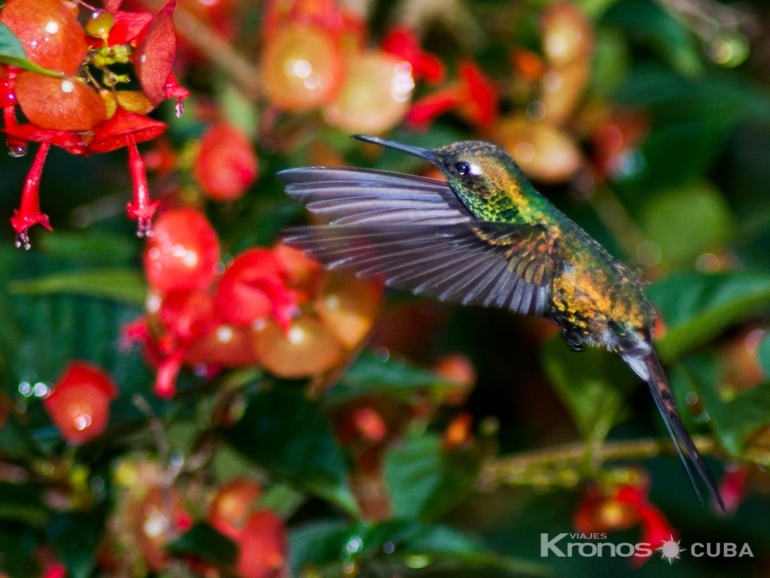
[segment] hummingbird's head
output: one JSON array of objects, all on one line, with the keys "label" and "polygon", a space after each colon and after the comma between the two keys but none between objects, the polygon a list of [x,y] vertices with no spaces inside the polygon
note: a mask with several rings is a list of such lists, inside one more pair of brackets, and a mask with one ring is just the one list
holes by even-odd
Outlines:
[{"label": "hummingbird's head", "polygon": [[445,176],[454,190],[466,204],[478,206],[485,203],[496,203],[502,195],[515,199],[522,185],[528,181],[521,170],[507,153],[497,145],[481,141],[463,141],[433,149],[428,149],[367,136],[356,136],[357,139],[402,151],[427,160],[434,164]]}]

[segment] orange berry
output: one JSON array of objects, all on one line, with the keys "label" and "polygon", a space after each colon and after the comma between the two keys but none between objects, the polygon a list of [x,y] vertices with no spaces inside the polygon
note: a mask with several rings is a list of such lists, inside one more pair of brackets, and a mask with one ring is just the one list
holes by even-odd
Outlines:
[{"label": "orange berry", "polygon": [[265,92],[272,103],[283,109],[291,111],[301,111],[313,109],[328,103],[336,96],[342,84],[344,69],[344,59],[337,39],[328,31],[315,27],[289,26],[279,31],[267,41],[262,57],[262,68]]},{"label": "orange berry", "polygon": [[343,350],[333,333],[318,321],[310,317],[302,317],[292,322],[286,334],[275,322],[269,322],[262,328],[256,332],[254,346],[260,360],[266,369],[277,376],[292,379],[318,375],[332,368],[342,360]]},{"label": "orange berry", "polygon": [[388,131],[404,119],[409,109],[414,83],[411,65],[402,59],[381,51],[369,51],[354,55],[348,59],[345,82],[335,100],[324,109],[324,118],[330,124],[345,131],[353,133],[378,134]]}]

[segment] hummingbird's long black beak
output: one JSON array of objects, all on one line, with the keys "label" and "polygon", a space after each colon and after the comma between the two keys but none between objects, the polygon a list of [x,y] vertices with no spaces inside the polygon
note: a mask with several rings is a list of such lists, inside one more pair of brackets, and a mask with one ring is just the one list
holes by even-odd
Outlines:
[{"label": "hummingbird's long black beak", "polygon": [[436,163],[439,159],[433,150],[400,143],[383,139],[378,137],[361,135],[355,135],[353,138],[363,141],[402,151],[426,160],[432,163]]}]

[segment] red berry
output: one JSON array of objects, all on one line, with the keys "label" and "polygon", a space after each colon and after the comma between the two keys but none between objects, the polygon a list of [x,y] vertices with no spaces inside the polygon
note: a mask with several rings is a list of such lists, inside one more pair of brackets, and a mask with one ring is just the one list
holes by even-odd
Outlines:
[{"label": "red berry", "polygon": [[287,325],[296,307],[295,293],[286,286],[286,278],[274,253],[269,249],[257,248],[242,253],[230,264],[221,277],[216,290],[215,301],[216,311],[223,322],[239,326],[250,326],[256,321],[272,315],[283,325]]},{"label": "red berry", "polygon": [[30,122],[41,128],[69,131],[88,131],[107,118],[106,105],[101,96],[87,84],[75,78],[58,78],[46,76],[32,72],[24,72],[17,77],[15,89],[16,96],[24,114]]},{"label": "red berry", "polygon": [[269,38],[263,52],[262,59],[263,85],[268,97],[277,107],[292,111],[310,110],[329,103],[337,94],[342,84],[344,69],[344,60],[338,41],[329,31],[316,27],[305,27],[291,26],[282,29]]},{"label": "red berry", "polygon": [[105,429],[109,419],[109,404],[117,395],[117,387],[109,375],[100,368],[87,362],[75,361],[68,365],[64,373],[54,386],[51,392],[43,401],[43,406],[51,419],[58,427],[63,438],[70,443],[77,444],[86,442],[101,434]]},{"label": "red berry", "polygon": [[84,32],[72,11],[61,0],[7,0],[0,15],[0,21],[7,25],[20,40],[29,59],[39,66],[72,75],[77,72],[85,58],[88,49]]},{"label": "red berry", "polygon": [[267,509],[251,514],[239,537],[239,556],[237,564],[237,574],[243,578],[279,578],[287,574],[287,565],[288,536],[283,521],[275,514]]},{"label": "red berry", "polygon": [[155,223],[153,229],[154,233],[148,242],[144,257],[144,267],[149,283],[153,288],[166,292],[176,289],[184,289],[201,290],[207,288],[216,277],[220,256],[219,242],[215,231],[203,214],[192,208],[184,208],[165,212]]},{"label": "red berry", "polygon": [[213,200],[222,201],[234,200],[242,196],[255,181],[258,174],[258,161],[247,135],[236,127],[222,123],[215,125],[208,130],[201,140],[199,153],[194,163],[194,174],[203,192]]}]

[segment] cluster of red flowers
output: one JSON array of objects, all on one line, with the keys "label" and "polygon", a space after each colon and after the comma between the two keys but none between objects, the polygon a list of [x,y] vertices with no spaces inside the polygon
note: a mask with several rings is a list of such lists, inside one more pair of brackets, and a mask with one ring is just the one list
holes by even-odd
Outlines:
[{"label": "cluster of red flowers", "polygon": [[173,397],[177,375],[184,363],[208,375],[228,367],[261,365],[276,375],[289,378],[301,378],[320,374],[333,368],[367,336],[379,307],[382,289],[377,285],[321,271],[319,266],[300,252],[281,244],[269,248],[254,248],[239,254],[221,271],[219,242],[216,232],[203,214],[190,207],[166,211],[157,221],[154,235],[147,245],[144,256],[145,270],[151,289],[147,304],[148,315],[128,328],[126,336],[141,341],[151,362],[157,367],[156,394],[168,398]]},{"label": "cluster of red flowers", "polygon": [[443,82],[445,75],[445,65],[436,57],[423,51],[415,33],[407,27],[395,27],[386,33],[380,48],[367,48],[367,28],[360,16],[339,8],[333,0],[310,1],[298,0],[286,2],[274,1],[269,4],[263,30],[265,41],[261,59],[265,91],[271,103],[278,109],[293,112],[321,109],[325,122],[348,132],[376,134],[389,130],[406,118],[413,124],[422,125],[440,112],[456,106],[467,112],[472,121],[483,124],[490,123],[496,110],[496,101],[490,83],[476,65],[467,61],[460,66],[462,81],[409,108],[417,80],[423,79],[431,84]]},{"label": "cluster of red flowers", "polygon": [[[57,146],[75,155],[109,152],[126,146],[129,151],[129,167],[133,182],[133,200],[127,204],[128,217],[138,222],[138,236],[151,235],[151,220],[158,203],[150,200],[144,166],[137,149],[137,143],[154,139],[166,129],[166,124],[146,116],[166,98],[177,99],[177,113],[182,114],[182,100],[190,94],[178,84],[171,70],[176,50],[175,32],[172,17],[176,0],[171,0],[156,14],[120,11],[121,0],[110,0],[82,26],[78,20],[79,5],[57,0],[8,0],[0,13],[0,20],[17,38],[27,58],[16,62],[19,66],[3,65],[0,74],[0,105],[3,109],[4,128],[12,153],[18,156],[25,154],[28,142],[39,142],[40,146],[22,192],[21,206],[10,221],[17,234],[17,246],[30,247],[28,229],[36,223],[51,229],[48,217],[40,211],[39,186],[44,162],[51,145]],[[131,64],[142,91],[120,90],[120,85],[131,81],[129,75],[114,73],[110,67]],[[28,122],[20,124],[17,119],[17,105]]]}]

